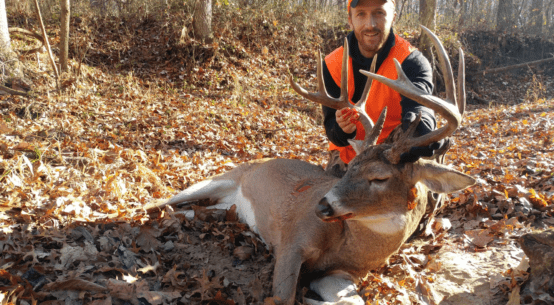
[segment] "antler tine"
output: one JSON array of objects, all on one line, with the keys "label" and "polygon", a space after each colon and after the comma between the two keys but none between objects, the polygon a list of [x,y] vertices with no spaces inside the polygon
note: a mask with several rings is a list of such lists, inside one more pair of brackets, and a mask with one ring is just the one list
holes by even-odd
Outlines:
[{"label": "antler tine", "polygon": [[[364,90],[359,101],[355,104],[361,106],[359,107],[365,109],[365,104],[367,99],[373,82],[373,78],[368,78],[365,85]],[[371,65],[370,70],[371,73],[375,73],[377,58],[378,54],[375,54]]]},{"label": "antler tine", "polygon": [[[456,98],[453,93],[455,89],[450,63],[439,38],[432,40],[438,50],[441,69],[445,78],[445,82],[447,90],[447,99],[443,100],[437,97],[431,95],[414,86],[404,73],[400,64],[396,59],[394,60],[398,76],[398,80],[391,80],[387,78],[376,74],[361,70],[361,73],[388,86],[400,94],[417,102],[424,106],[429,108],[442,115],[447,121],[446,125],[430,133],[416,138],[412,137],[406,138],[403,144],[394,146],[390,161],[395,163],[399,162],[400,154],[404,152],[402,149],[408,149],[415,146],[426,146],[449,136],[457,129],[461,122],[464,105],[456,105]],[[461,90],[457,92],[459,97],[466,96],[463,92],[464,81],[458,80]],[[422,27],[426,33],[437,37],[425,28]],[[464,78],[465,75],[459,73],[458,78]],[[459,69],[464,71],[464,66]],[[462,59],[460,65],[464,64]]]},{"label": "antler tine", "polygon": [[[290,75],[289,81],[293,89],[300,95],[309,100],[334,109],[341,109],[345,107],[353,108],[353,105],[348,102],[348,65],[346,65],[346,69],[343,64],[343,72],[341,78],[341,94],[340,98],[333,98],[328,95],[323,78],[323,71],[322,56],[320,51],[318,51],[317,66],[317,74],[318,92],[316,93],[309,92],[295,82],[292,75]],[[345,44],[347,46],[346,41]]]},{"label": "antler tine", "polygon": [[346,37],[344,38],[343,51],[342,65],[341,74],[341,94],[340,99],[345,102],[349,106],[347,107],[351,107],[349,100],[348,88],[349,66],[349,46],[347,38]]},{"label": "antler tine", "polygon": [[455,86],[453,73],[450,61],[447,53],[443,45],[437,36],[431,31],[427,27],[420,25],[422,29],[428,36],[431,40],[436,49],[438,56],[441,71],[445,80],[446,97],[446,101],[456,105],[456,98],[455,94],[456,90]]},{"label": "antler tine", "polygon": [[458,82],[457,101],[459,110],[461,117],[464,114],[466,105],[466,101],[465,80],[465,62],[463,49],[459,48],[459,57],[458,78]]},{"label": "antler tine", "polygon": [[381,132],[383,128],[386,117],[387,111],[387,107],[384,107],[378,119],[375,124],[375,125],[367,135],[366,133],[366,137],[364,141],[366,143],[366,147],[371,145],[375,145],[376,144]]},{"label": "antler tine", "polygon": [[[371,145],[375,145],[378,138],[382,130],[386,113],[386,107],[383,109],[378,121],[374,124],[370,117],[367,115],[366,108],[366,102],[369,95],[370,90],[374,80],[368,77],[365,87],[360,99],[356,104],[355,107],[360,114],[360,121],[364,127],[366,131],[366,135],[364,141],[364,147],[367,147]],[[376,54],[373,59],[370,69],[370,73],[375,73],[376,67],[377,57],[378,55]],[[383,122],[380,122],[381,118]]]}]

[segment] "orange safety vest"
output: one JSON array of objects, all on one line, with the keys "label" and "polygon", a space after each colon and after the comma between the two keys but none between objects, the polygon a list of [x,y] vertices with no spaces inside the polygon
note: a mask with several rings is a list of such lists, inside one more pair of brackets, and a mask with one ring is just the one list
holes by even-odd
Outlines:
[{"label": "orange safety vest", "polygon": [[[370,90],[366,104],[366,112],[373,121],[376,122],[382,110],[387,107],[387,114],[383,129],[379,137],[378,144],[385,140],[395,127],[401,123],[401,115],[402,109],[400,104],[401,96],[397,92],[380,82],[374,81]],[[396,58],[401,63],[416,49],[410,43],[397,35],[395,35],[395,44],[391,49],[388,56],[383,62],[376,73],[393,80],[397,79],[397,73],[393,58]],[[343,51],[343,47],[340,47],[325,57],[325,62],[330,73],[334,81],[340,89]],[[329,150],[339,150],[341,159],[348,164],[356,155],[355,151],[350,145],[343,147],[337,146],[330,142],[329,145]],[[351,100],[354,94],[354,80],[352,64],[352,58],[349,56],[349,69],[348,86],[349,90],[348,94],[350,102],[354,104]],[[356,135],[355,139],[360,140],[364,139],[365,135],[365,131],[360,122],[358,122]]]}]

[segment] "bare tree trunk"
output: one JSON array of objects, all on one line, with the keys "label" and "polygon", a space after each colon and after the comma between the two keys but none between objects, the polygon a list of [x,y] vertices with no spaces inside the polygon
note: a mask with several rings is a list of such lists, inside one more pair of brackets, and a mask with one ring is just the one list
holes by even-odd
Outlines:
[{"label": "bare tree trunk", "polygon": [[68,51],[69,39],[70,17],[70,0],[60,0],[61,8],[61,31],[60,36],[61,34],[60,44],[59,49],[60,47],[60,68],[62,72],[68,72]]},{"label": "bare tree trunk", "polygon": [[[420,0],[420,6],[419,19],[421,24],[429,29],[434,32],[435,28],[436,21],[437,5],[437,0]],[[431,43],[429,39],[426,35],[421,35],[419,42],[419,47],[423,54],[432,62],[433,58],[431,51]]]},{"label": "bare tree trunk", "polygon": [[499,0],[497,15],[497,29],[504,31],[510,30],[512,28],[513,22],[512,23],[513,17],[513,0]]},{"label": "bare tree trunk", "polygon": [[458,31],[460,34],[465,23],[466,17],[467,19],[468,5],[468,0],[460,0],[461,9],[460,10],[460,16],[458,22]]},{"label": "bare tree trunk", "polygon": [[[476,20],[477,13],[477,9],[478,3],[476,3],[476,0],[472,0],[471,2],[471,6],[469,11],[470,13],[470,23],[474,23]],[[477,20],[478,22],[478,17]]]},{"label": "bare tree trunk", "polygon": [[17,56],[11,47],[11,43],[9,34],[6,8],[4,0],[0,0],[0,62],[3,66],[0,69],[0,89],[11,94],[19,94],[23,93],[3,86],[4,82],[9,79],[19,78],[24,77]]},{"label": "bare tree trunk", "polygon": [[542,32],[543,22],[544,24],[543,15],[543,0],[533,0],[531,6],[530,18],[529,29],[528,27],[529,32],[535,34],[540,35]]},{"label": "bare tree trunk", "polygon": [[397,7],[399,4],[400,8],[398,10],[397,8],[398,15],[398,19],[399,21],[402,17],[402,16],[406,2],[408,0],[402,0],[401,5],[399,1],[397,4]]},{"label": "bare tree trunk", "polygon": [[526,0],[522,0],[522,2],[520,6],[519,7],[518,11],[515,16],[517,18],[518,22],[517,26],[520,28],[523,28],[525,24],[525,19],[522,13],[526,3]]},{"label": "bare tree trunk", "polygon": [[0,51],[2,55],[3,55],[7,54],[11,52],[11,46],[9,33],[8,29],[8,25],[6,9],[4,0],[0,0]]},{"label": "bare tree trunk", "polygon": [[210,42],[212,37],[212,0],[197,0],[195,7],[193,25],[195,36],[198,39]]},{"label": "bare tree trunk", "polygon": [[548,6],[548,9],[545,10],[546,21],[545,26],[545,33],[546,35],[551,34],[553,30],[552,27],[552,21],[554,13],[554,0],[551,0]]}]

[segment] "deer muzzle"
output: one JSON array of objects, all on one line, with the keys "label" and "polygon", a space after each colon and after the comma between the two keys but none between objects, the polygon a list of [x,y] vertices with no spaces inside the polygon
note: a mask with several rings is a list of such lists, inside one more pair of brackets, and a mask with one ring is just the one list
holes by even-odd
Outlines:
[{"label": "deer muzzle", "polygon": [[326,197],[323,197],[317,205],[316,208],[316,215],[323,220],[327,218],[333,217],[334,213],[333,209],[329,203]]},{"label": "deer muzzle", "polygon": [[323,197],[317,205],[316,208],[316,215],[322,220],[326,222],[336,222],[345,220],[353,217],[353,213],[348,213],[344,215],[336,215],[335,211],[328,201],[327,197]]}]

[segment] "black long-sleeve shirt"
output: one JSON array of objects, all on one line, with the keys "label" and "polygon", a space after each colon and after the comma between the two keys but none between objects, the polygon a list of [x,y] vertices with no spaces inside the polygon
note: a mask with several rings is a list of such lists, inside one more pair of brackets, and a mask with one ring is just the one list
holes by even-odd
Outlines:
[{"label": "black long-sleeve shirt", "polygon": [[[432,68],[428,61],[419,50],[415,50],[405,59],[401,66],[409,80],[418,88],[430,94],[433,92],[432,73]],[[350,49],[350,55],[352,61],[355,89],[352,101],[356,102],[360,99],[367,80],[367,77],[359,72],[361,70],[369,71],[374,58],[365,58],[361,53],[359,49],[358,42],[353,32],[350,32],[347,37]],[[340,147],[348,146],[349,144],[347,140],[355,137],[356,131],[349,134],[345,133],[336,122],[335,110],[322,105],[324,117],[324,124],[327,136],[332,143]],[[436,121],[434,115],[434,111],[412,100],[402,96],[400,104],[402,108],[402,119],[408,113],[422,113],[422,119],[420,124],[425,124],[433,131],[436,127]],[[340,97],[340,89],[333,79],[325,63],[323,63],[323,74],[326,88],[329,95],[335,98]],[[378,56],[376,67],[376,72],[388,55],[395,42],[395,36],[392,30]],[[370,99],[367,104],[371,105]]]}]

